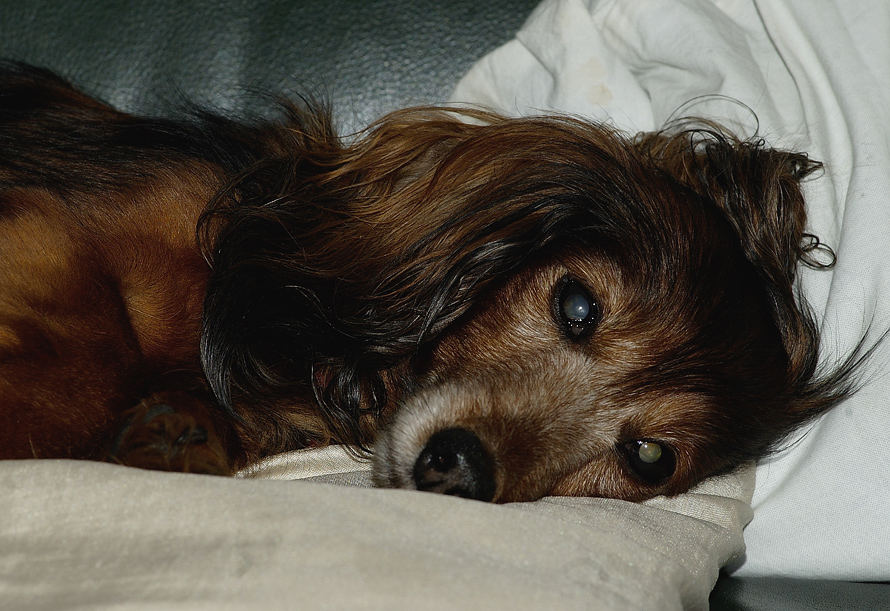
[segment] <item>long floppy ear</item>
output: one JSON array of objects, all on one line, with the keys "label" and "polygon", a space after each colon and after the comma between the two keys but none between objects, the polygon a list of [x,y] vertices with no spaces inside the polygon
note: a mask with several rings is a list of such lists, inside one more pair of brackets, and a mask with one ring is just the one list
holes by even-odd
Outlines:
[{"label": "long floppy ear", "polygon": [[[233,412],[233,390],[282,386],[284,391],[294,391],[294,369],[302,367],[312,354],[311,341],[301,336],[307,329],[321,335],[326,329],[326,315],[318,305],[318,298],[308,290],[287,290],[300,276],[300,247],[292,234],[300,228],[299,216],[288,205],[294,183],[299,185],[326,171],[329,159],[337,157],[340,144],[325,106],[308,101],[306,107],[285,106],[281,123],[242,123],[202,113],[202,125],[215,142],[231,143],[227,152],[232,159],[227,185],[210,202],[198,225],[198,238],[207,259],[213,268],[205,300],[201,347],[202,362],[211,389],[222,406]],[[285,323],[301,313],[307,322],[306,329],[294,329]],[[268,399],[276,399],[275,393],[268,393]],[[282,354],[294,355],[284,360]],[[328,334],[333,342],[337,336]]]},{"label": "long floppy ear", "polygon": [[[448,229],[460,188],[473,189],[436,173],[438,161],[470,128],[443,113],[420,109],[390,114],[349,143],[337,137],[327,110],[310,106],[306,109],[288,108],[284,123],[263,125],[256,132],[268,139],[265,154],[249,161],[209,206],[201,220],[199,236],[213,268],[205,300],[201,350],[205,374],[218,401],[233,414],[238,400],[257,405],[313,393],[330,435],[338,440],[367,445],[371,435],[360,424],[385,406],[389,391],[381,373],[412,355],[421,341],[461,315],[472,304],[467,286],[481,278],[498,259],[466,236],[473,223],[462,223]],[[470,253],[463,252],[448,240],[469,244]]]},{"label": "long floppy ear", "polygon": [[798,262],[817,267],[830,267],[834,261],[834,254],[814,236],[806,233],[806,208],[800,185],[801,181],[822,167],[820,163],[810,160],[806,154],[767,148],[762,140],[740,140],[716,126],[706,124],[705,128],[642,135],[636,140],[640,150],[672,177],[718,206],[736,231],[746,255],[776,286],[793,283]]},{"label": "long floppy ear", "polygon": [[848,356],[829,370],[818,370],[819,336],[816,321],[795,284],[797,265],[802,264],[816,268],[831,268],[835,261],[835,253],[815,236],[806,232],[806,208],[800,182],[822,168],[821,164],[808,158],[806,154],[767,148],[762,139],[740,140],[716,125],[704,123],[700,128],[672,130],[638,136],[635,142],[641,153],[665,173],[717,207],[735,231],[742,250],[764,280],[764,286],[773,304],[774,319],[788,355],[789,411],[785,429],[789,431],[799,424],[818,415],[855,391],[858,385],[854,375],[878,343],[866,348],[864,338]]}]

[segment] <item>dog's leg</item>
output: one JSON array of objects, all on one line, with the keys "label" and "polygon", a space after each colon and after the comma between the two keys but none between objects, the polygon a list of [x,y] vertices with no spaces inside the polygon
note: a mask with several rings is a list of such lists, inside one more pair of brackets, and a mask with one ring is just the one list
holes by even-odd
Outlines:
[{"label": "dog's leg", "polygon": [[106,460],[120,464],[147,469],[223,475],[231,475],[234,467],[230,449],[231,435],[215,413],[212,405],[190,393],[175,391],[156,393],[143,400],[123,414],[120,425],[110,444]]}]

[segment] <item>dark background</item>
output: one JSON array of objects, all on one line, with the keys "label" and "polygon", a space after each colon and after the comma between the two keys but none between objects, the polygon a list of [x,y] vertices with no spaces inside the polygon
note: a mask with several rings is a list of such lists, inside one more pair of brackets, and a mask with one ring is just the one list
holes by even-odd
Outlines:
[{"label": "dark background", "polygon": [[446,101],[454,85],[476,59],[510,39],[538,0],[385,0],[207,1],[167,0],[145,1],[119,0],[90,1],[2,0],[0,4],[0,57],[19,59],[54,69],[93,94],[127,111],[159,114],[190,101],[238,112],[256,104],[258,95],[307,93],[331,100],[343,131],[350,131],[397,107]]}]

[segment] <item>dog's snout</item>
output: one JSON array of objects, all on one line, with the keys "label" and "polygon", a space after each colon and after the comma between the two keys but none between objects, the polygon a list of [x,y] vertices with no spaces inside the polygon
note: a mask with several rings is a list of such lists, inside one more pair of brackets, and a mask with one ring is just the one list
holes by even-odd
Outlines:
[{"label": "dog's snout", "polygon": [[413,471],[413,477],[417,489],[485,501],[492,501],[495,491],[494,462],[477,435],[463,428],[450,428],[438,432],[432,435],[416,460]]}]

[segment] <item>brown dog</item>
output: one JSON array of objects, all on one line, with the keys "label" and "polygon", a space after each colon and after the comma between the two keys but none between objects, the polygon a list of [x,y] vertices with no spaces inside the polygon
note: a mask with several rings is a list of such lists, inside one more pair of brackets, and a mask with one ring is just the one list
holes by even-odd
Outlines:
[{"label": "brown dog", "polygon": [[348,143],[338,138],[325,111],[287,106],[278,121],[243,123],[200,112],[181,120],[132,117],[80,93],[52,74],[22,65],[5,65],[0,76],[0,449],[3,458],[82,457],[152,468],[225,473],[272,453],[333,442],[375,448],[375,479],[382,485],[416,488],[496,501],[534,499],[546,494],[601,495],[632,499],[682,492],[703,478],[766,453],[788,432],[848,395],[860,354],[823,375],[816,375],[818,339],[813,319],[794,297],[797,262],[812,263],[818,240],[804,233],[805,213],[798,182],[819,166],[804,156],[734,139],[714,128],[625,137],[605,127],[567,118],[508,119],[481,112],[416,109],[392,113]]}]

